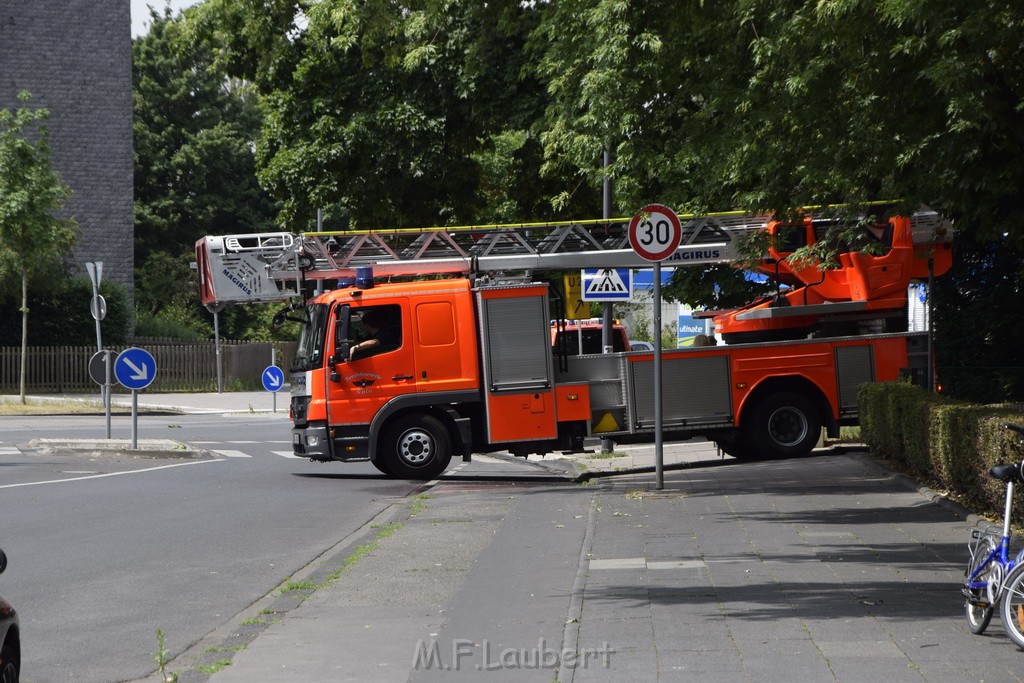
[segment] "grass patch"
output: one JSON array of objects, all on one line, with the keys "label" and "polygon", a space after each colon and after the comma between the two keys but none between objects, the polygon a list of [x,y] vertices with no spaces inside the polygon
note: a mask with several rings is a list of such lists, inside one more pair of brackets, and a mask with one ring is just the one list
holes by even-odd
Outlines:
[{"label": "grass patch", "polygon": [[281,589],[282,592],[301,590],[314,590],[319,586],[311,581],[288,581]]},{"label": "grass patch", "polygon": [[613,451],[608,453],[598,453],[587,456],[586,459],[591,460],[598,460],[618,458],[622,458],[627,457],[627,454],[622,453]]},{"label": "grass patch", "polygon": [[392,535],[404,525],[400,522],[393,522],[383,525],[374,525],[370,528],[378,529],[377,538],[380,539],[386,538]]},{"label": "grass patch", "polygon": [[410,516],[414,516],[423,511],[426,508],[425,501],[430,499],[432,495],[423,493],[412,497],[412,504],[405,506],[410,512]]},{"label": "grass patch", "polygon": [[203,652],[210,653],[225,653],[229,652],[233,653],[242,651],[247,648],[247,644],[240,644],[233,646],[214,646],[206,648]]},{"label": "grass patch", "polygon": [[[14,416],[21,415],[83,414],[93,414],[104,413],[105,409],[101,401],[42,400],[31,398],[26,398],[26,403],[22,404],[17,397],[11,398],[0,398],[0,415]],[[130,413],[130,408],[111,405],[111,412],[121,414]]]},{"label": "grass patch", "polygon": [[370,543],[357,546],[354,550],[352,554],[345,558],[339,567],[333,573],[328,576],[327,581],[332,581],[341,577],[345,574],[364,557],[368,555],[377,549],[378,545],[376,541]]},{"label": "grass patch", "polygon": [[195,668],[200,671],[209,675],[215,674],[231,664],[231,659],[221,659],[208,664],[197,665]]},{"label": "grass patch", "polygon": [[862,439],[860,426],[841,426],[840,433],[838,438],[825,437],[825,444],[848,443],[861,443]]}]

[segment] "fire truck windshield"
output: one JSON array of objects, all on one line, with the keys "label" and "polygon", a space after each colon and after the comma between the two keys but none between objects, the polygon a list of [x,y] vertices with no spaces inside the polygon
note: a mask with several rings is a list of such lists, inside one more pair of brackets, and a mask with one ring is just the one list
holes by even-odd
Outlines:
[{"label": "fire truck windshield", "polygon": [[323,304],[312,304],[305,307],[306,319],[302,325],[294,362],[291,371],[298,372],[311,370],[321,367],[323,360],[323,353],[326,334],[326,326],[328,315],[328,306]]}]

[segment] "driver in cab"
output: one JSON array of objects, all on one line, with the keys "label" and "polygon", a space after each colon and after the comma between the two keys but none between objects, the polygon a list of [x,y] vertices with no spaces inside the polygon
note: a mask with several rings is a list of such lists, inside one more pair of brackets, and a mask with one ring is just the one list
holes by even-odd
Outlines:
[{"label": "driver in cab", "polygon": [[357,360],[398,348],[401,344],[399,332],[389,322],[387,314],[379,309],[368,309],[363,313],[362,324],[367,337],[361,341],[352,345],[349,351],[349,361]]}]

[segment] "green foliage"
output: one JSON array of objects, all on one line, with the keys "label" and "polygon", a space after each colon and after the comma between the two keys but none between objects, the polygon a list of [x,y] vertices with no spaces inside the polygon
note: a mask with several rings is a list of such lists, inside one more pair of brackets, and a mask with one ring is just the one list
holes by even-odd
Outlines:
[{"label": "green foliage", "polygon": [[[28,329],[28,346],[96,346],[95,321],[91,315],[92,286],[88,278],[56,278],[51,274],[40,274],[30,285],[28,304],[32,322]],[[127,340],[130,318],[125,285],[111,281],[103,281],[100,290],[107,304],[107,314],[101,325],[104,345],[124,344]],[[20,346],[20,293],[0,296],[0,346]]]},{"label": "green foliage", "polygon": [[1024,400],[1024,365],[1019,346],[1024,336],[1024,316],[1020,315],[1021,302],[1024,298],[1024,250],[1014,247],[1009,238],[977,242],[966,236],[957,243],[953,268],[950,273],[936,280],[933,290],[935,312],[934,319],[937,375],[945,393],[953,397],[978,402],[993,403],[1005,401]]},{"label": "green foliage", "polygon": [[[70,190],[51,165],[48,126],[49,111],[44,108],[31,108],[26,105],[16,110],[0,109],[0,271],[24,277],[44,267],[53,266],[74,247],[75,221],[54,217],[53,212],[60,209],[70,195]],[[32,99],[28,92],[21,92],[18,99],[26,103]]]},{"label": "green foliage", "polygon": [[274,205],[256,182],[252,145],[261,123],[258,98],[245,83],[234,81],[215,68],[211,46],[187,39],[180,21],[172,18],[168,7],[162,16],[151,10],[150,32],[133,42],[133,93],[135,165],[136,261],[144,264],[153,253],[166,252],[174,256],[192,251],[195,241],[203,235],[261,231],[270,228]]},{"label": "green foliage", "polygon": [[[269,8],[252,0],[208,0],[189,17],[195,34],[222,47],[220,56],[232,75],[250,80],[264,97],[266,118],[257,150],[261,181],[283,200],[282,222],[298,227],[309,225],[320,207],[330,228],[416,227],[555,216],[548,198],[553,194],[571,198],[560,207],[574,213],[585,197],[592,213],[597,205],[593,190],[578,192],[579,181],[571,175],[545,183],[538,180],[542,150],[532,129],[543,107],[544,93],[524,43],[542,11],[528,3],[456,3],[427,1],[398,5],[377,0],[358,4],[337,0],[315,3],[275,3]],[[299,5],[305,14],[302,23],[295,22]]]},{"label": "green foliage", "polygon": [[135,326],[135,335],[142,337],[156,337],[183,340],[205,340],[212,336],[212,323],[206,323],[196,320],[191,310],[177,305],[173,305],[162,310],[156,315],[144,312],[139,312],[136,317]]},{"label": "green foliage", "polygon": [[[964,502],[989,510],[1000,512],[1005,493],[1003,485],[987,476],[989,468],[997,464],[1020,461],[1023,449],[1016,436],[1001,427],[1006,421],[1024,425],[1024,412],[1019,404],[979,405],[953,401],[903,382],[865,383],[858,392],[862,438],[877,455],[911,471],[917,478],[949,491]],[[1019,523],[1024,522],[1024,510],[1017,509],[1014,518]]]},{"label": "green foliage", "polygon": [[135,250],[136,305],[143,330],[161,330],[191,339],[211,328],[209,314],[199,303],[195,275],[189,268],[196,240],[205,235],[255,232],[270,229],[276,206],[257,182],[253,144],[262,121],[258,97],[246,83],[230,79],[215,65],[213,48],[184,34],[183,19],[173,19],[168,7],[161,16],[151,9],[151,27],[147,35],[133,41],[133,91],[135,166]]}]

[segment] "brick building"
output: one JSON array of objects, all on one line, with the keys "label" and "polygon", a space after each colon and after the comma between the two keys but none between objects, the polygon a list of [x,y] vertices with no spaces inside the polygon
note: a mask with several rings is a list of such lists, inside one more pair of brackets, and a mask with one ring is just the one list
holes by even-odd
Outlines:
[{"label": "brick building", "polygon": [[25,89],[33,95],[29,106],[48,107],[53,165],[74,192],[63,213],[79,222],[80,235],[71,261],[74,269],[84,275],[86,261],[103,261],[105,278],[126,284],[133,301],[133,166],[130,0],[0,0],[0,107],[15,108],[23,105],[16,96]]}]

